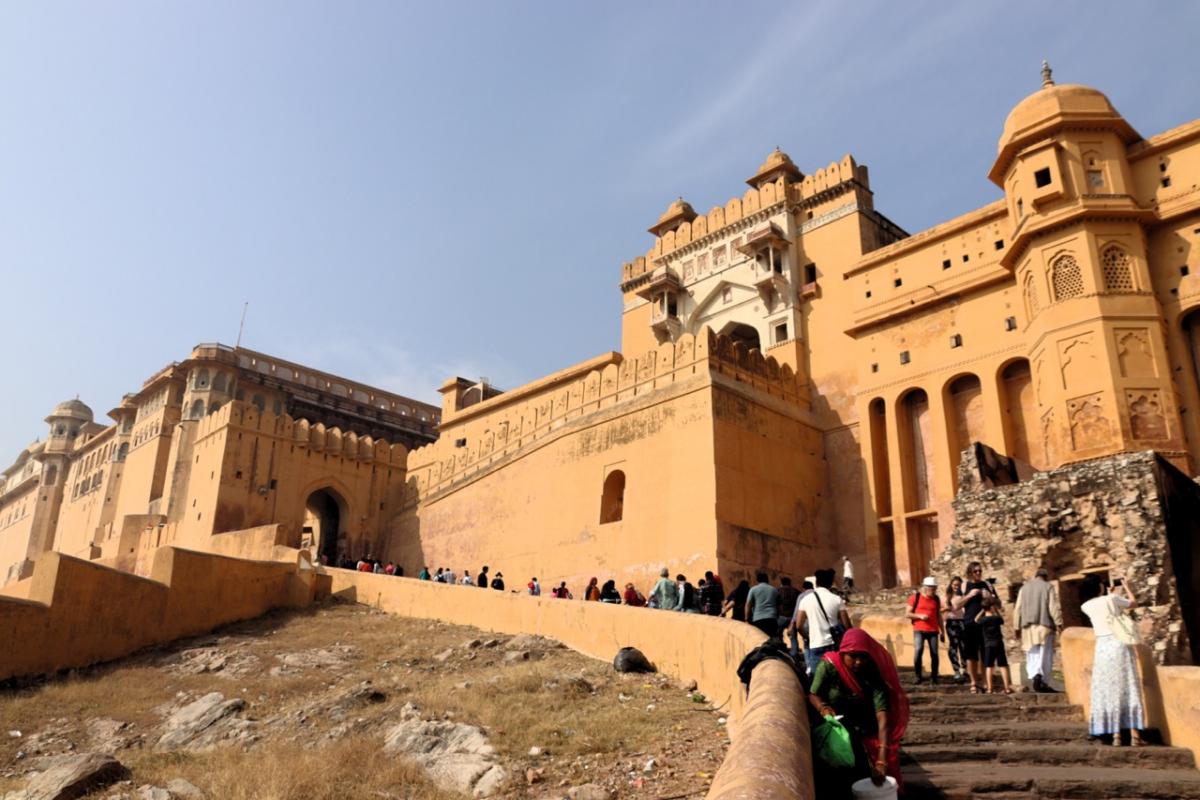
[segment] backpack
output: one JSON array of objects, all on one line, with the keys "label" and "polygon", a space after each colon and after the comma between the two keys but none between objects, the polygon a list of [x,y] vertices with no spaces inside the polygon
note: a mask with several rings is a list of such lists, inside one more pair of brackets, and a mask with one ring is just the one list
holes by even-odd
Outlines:
[{"label": "backpack", "polygon": [[[927,621],[936,624],[941,613],[940,598],[936,593],[932,598],[935,604],[934,619]],[[920,590],[913,593],[909,603],[909,609],[910,613],[916,613],[916,608],[920,598]],[[909,620],[914,623],[919,620]]]}]

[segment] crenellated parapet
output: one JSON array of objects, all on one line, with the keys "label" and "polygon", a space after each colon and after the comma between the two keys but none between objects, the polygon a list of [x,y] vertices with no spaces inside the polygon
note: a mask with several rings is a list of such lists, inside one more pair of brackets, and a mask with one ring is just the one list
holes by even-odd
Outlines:
[{"label": "crenellated parapet", "polygon": [[290,441],[296,446],[352,461],[371,462],[403,468],[407,460],[408,450],[404,445],[343,430],[336,426],[330,427],[301,418],[297,419],[285,413],[276,415],[268,411],[261,411],[254,405],[238,401],[231,401],[212,413],[194,422],[196,426],[195,441],[200,441],[227,427]]},{"label": "crenellated parapet", "polygon": [[[677,200],[651,231],[655,236],[655,243],[646,254],[624,264],[622,268],[622,285],[626,284],[654,270],[669,255],[691,244],[712,241],[733,233],[733,229],[751,225],[784,208],[803,205],[824,198],[830,191],[856,183],[865,188],[870,187],[866,165],[858,165],[848,153],[842,160],[803,177],[798,170],[769,170],[772,158],[760,168],[760,174],[780,176],[771,180],[755,181],[741,197],[734,197],[722,206],[716,206],[703,215],[671,213],[679,209],[691,209],[686,203]],[[782,156],[781,166],[791,160],[777,150],[772,156]]]},{"label": "crenellated parapet", "polygon": [[615,352],[563,373],[565,379],[546,381],[519,392],[505,394],[459,413],[443,430],[438,441],[412,451],[408,459],[408,485],[404,503],[411,504],[473,476],[483,469],[538,445],[565,425],[614,408],[634,403],[688,381],[732,383],[807,409],[808,391],[790,367],[704,327],[695,336],[686,333],[638,356],[626,356]]}]

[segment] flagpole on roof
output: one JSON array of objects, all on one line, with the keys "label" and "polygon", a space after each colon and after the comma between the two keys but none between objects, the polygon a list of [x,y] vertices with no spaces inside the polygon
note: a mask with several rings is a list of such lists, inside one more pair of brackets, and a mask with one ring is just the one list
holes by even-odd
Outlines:
[{"label": "flagpole on roof", "polygon": [[235,349],[239,347],[242,338],[247,309],[248,307],[248,300],[244,304],[238,333],[235,345]]}]

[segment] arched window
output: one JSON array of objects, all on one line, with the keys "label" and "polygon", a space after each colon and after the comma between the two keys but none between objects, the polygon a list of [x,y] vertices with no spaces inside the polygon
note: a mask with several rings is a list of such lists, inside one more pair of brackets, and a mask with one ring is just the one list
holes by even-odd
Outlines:
[{"label": "arched window", "polygon": [[205,410],[205,402],[201,399],[197,399],[192,404],[189,415],[189,419],[199,419],[204,416]]},{"label": "arched window", "polygon": [[1125,293],[1135,291],[1135,287],[1130,259],[1127,253],[1120,247],[1116,245],[1110,245],[1103,250],[1101,257],[1102,270],[1106,292]]},{"label": "arched window", "polygon": [[215,401],[209,404],[208,414],[213,414],[217,412],[221,407],[221,403]]},{"label": "arched window", "polygon": [[1027,317],[1031,322],[1039,311],[1036,281],[1035,275],[1031,272],[1026,275],[1023,288]]},{"label": "arched window", "polygon": [[1051,283],[1053,290],[1053,300],[1057,302],[1083,295],[1083,282],[1081,268],[1072,254],[1062,254],[1051,263]]},{"label": "arched window", "polygon": [[227,385],[225,373],[217,372],[214,374],[212,386],[213,390],[222,392],[226,391]]},{"label": "arched window", "polygon": [[119,462],[125,460],[129,450],[129,442],[124,442],[119,447],[116,453],[115,460]]},{"label": "arched window", "polygon": [[265,409],[265,400],[262,395],[256,394],[252,397],[251,403],[262,413]]},{"label": "arched window", "polygon": [[209,371],[206,369],[201,369],[196,372],[194,387],[197,389],[205,389],[209,387],[210,381]]},{"label": "arched window", "polygon": [[43,485],[52,486],[56,484],[58,468],[54,464],[47,467],[43,480]]},{"label": "arched window", "polygon": [[606,477],[604,482],[600,518],[600,524],[605,524],[622,520],[625,484],[625,473],[620,470],[615,470]]}]

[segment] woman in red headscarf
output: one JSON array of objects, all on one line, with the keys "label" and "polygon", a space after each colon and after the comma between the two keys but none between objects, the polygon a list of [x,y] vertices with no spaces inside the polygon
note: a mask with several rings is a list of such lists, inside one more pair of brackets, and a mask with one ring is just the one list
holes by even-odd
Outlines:
[{"label": "woman in red headscarf", "polygon": [[842,724],[850,731],[858,758],[851,773],[830,777],[845,788],[854,781],[868,776],[878,785],[882,785],[885,775],[890,775],[900,784],[899,746],[909,721],[909,703],[899,679],[894,660],[884,648],[862,629],[852,628],[847,630],[837,651],[825,654],[813,675],[809,699],[821,716],[840,716]]}]

